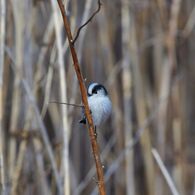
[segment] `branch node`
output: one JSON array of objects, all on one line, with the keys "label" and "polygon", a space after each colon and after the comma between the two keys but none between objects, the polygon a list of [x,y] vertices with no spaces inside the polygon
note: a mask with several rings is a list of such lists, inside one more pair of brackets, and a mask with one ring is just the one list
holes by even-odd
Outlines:
[{"label": "branch node", "polygon": [[74,46],[74,40],[72,39],[70,41]]}]

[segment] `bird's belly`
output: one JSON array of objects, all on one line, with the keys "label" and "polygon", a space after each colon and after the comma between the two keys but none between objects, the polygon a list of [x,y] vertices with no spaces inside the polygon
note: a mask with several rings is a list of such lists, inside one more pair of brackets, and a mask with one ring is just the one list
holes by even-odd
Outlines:
[{"label": "bird's belly", "polygon": [[107,120],[111,113],[111,101],[107,98],[103,97],[105,98],[96,98],[96,100],[95,101],[91,99],[87,100],[89,101],[89,106],[92,113],[92,115],[93,121],[95,126],[99,126]]}]

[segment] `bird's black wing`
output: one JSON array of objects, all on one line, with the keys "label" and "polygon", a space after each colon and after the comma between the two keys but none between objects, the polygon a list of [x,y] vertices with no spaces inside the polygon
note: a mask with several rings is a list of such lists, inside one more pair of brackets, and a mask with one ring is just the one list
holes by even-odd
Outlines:
[{"label": "bird's black wing", "polygon": [[82,115],[83,115],[81,120],[78,122],[81,123],[86,124],[86,117],[84,111],[84,109],[82,109]]}]

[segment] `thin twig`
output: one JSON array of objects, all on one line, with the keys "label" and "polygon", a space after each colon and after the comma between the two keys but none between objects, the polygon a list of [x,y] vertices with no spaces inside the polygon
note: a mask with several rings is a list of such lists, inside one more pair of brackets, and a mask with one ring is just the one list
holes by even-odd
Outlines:
[{"label": "thin twig", "polygon": [[94,132],[94,126],[88,103],[86,89],[84,85],[84,81],[80,68],[77,55],[74,47],[71,30],[70,31],[70,26],[68,21],[62,0],[58,0],[59,7],[63,18],[65,30],[66,30],[67,36],[72,57],[75,70],[79,84],[81,93],[82,101],[85,109],[85,113],[88,123],[88,127],[91,144],[95,161],[97,174],[98,180],[98,186],[100,195],[105,195],[105,187],[103,170],[100,158],[99,149],[96,138]]},{"label": "thin twig", "polygon": [[55,101],[51,101],[48,103],[52,103],[63,104],[65,105],[77,107],[84,108],[84,106],[82,105],[74,104],[61,102]]},{"label": "thin twig", "polygon": [[98,0],[98,8],[97,9],[85,23],[78,28],[76,35],[72,42],[74,44],[79,36],[80,32],[82,29],[83,28],[91,21],[92,21],[92,20],[96,14],[100,11],[101,7],[101,5],[102,5],[100,0]]},{"label": "thin twig", "polygon": [[179,193],[176,188],[171,177],[166,168],[164,164],[161,159],[161,158],[156,149],[153,148],[152,151],[152,153],[162,173],[167,183],[168,184],[173,195],[179,195]]}]

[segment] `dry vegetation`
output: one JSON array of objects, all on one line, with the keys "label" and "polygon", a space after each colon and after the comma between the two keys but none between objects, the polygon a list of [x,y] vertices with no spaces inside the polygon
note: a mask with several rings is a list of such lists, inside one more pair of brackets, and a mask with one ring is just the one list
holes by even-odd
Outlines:
[{"label": "dry vegetation", "polygon": [[[109,121],[98,132],[98,141],[101,153],[101,157],[104,167],[106,190],[108,195],[165,195],[173,194],[190,195],[195,194],[195,60],[195,0],[147,0],[143,1],[133,0],[102,0],[101,10],[95,17],[81,32],[75,44],[83,75],[86,80],[86,87],[92,80],[104,84],[108,90],[113,103],[113,114]],[[80,108],[49,103],[51,101],[57,101],[81,104],[81,96],[69,49],[59,8],[56,0],[0,0],[0,147],[1,195],[35,194],[39,195],[70,194],[78,195],[97,194],[97,180],[88,132],[85,127],[79,124]],[[97,0],[70,0],[64,1],[73,34],[75,34],[79,26],[84,23],[97,8]]]}]

